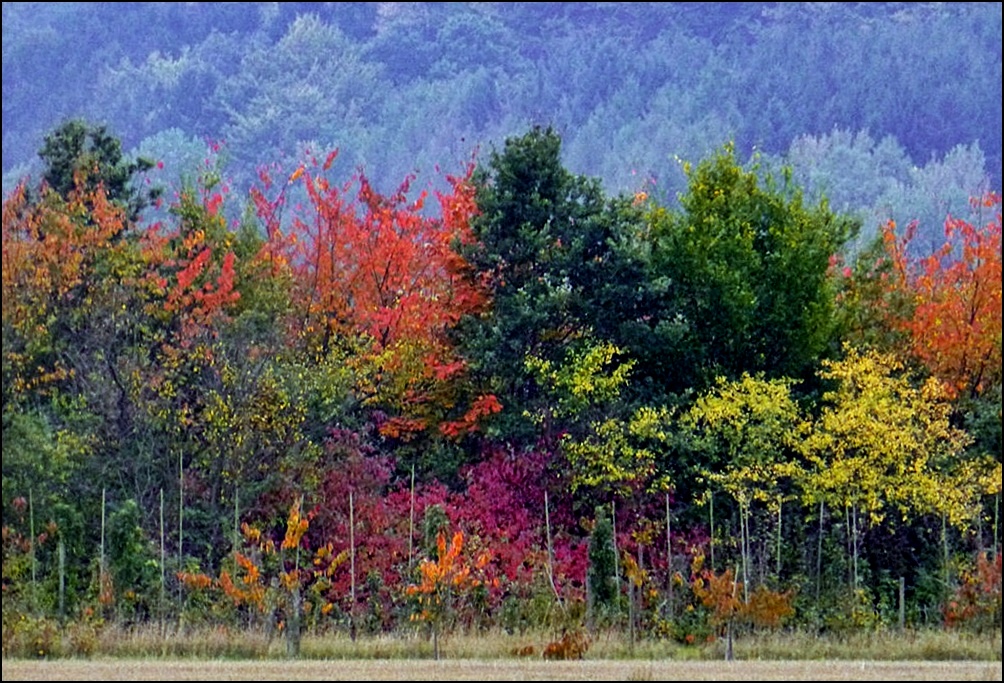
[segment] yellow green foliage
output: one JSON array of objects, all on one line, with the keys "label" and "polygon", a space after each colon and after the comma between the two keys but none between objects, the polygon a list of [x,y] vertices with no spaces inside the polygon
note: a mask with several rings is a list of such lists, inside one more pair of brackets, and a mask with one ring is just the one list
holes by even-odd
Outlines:
[{"label": "yellow green foliage", "polygon": [[835,386],[823,396],[824,407],[804,447],[810,466],[803,483],[806,504],[823,502],[833,506],[856,506],[869,514],[872,522],[879,522],[889,509],[903,514],[943,513],[952,524],[963,524],[973,518],[971,482],[963,481],[962,457],[971,437],[953,426],[949,419],[951,406],[942,384],[933,378],[915,385],[895,355],[846,348],[843,360],[825,361],[821,376]]},{"label": "yellow green foliage", "polygon": [[579,439],[567,434],[562,442],[562,448],[573,469],[571,486],[573,491],[581,487],[610,486],[614,488],[629,487],[632,483],[649,481],[649,488],[656,489],[663,488],[666,482],[661,479],[650,481],[656,472],[657,445],[668,440],[668,432],[664,427],[671,412],[665,408],[642,407],[638,409],[626,421],[615,417],[592,422],[587,435]]},{"label": "yellow green foliage", "polygon": [[681,419],[682,427],[689,437],[704,448],[728,456],[722,470],[705,472],[706,479],[719,485],[744,507],[755,500],[772,504],[777,502],[781,482],[793,479],[799,471],[799,463],[793,458],[808,428],[790,391],[791,381],[786,379],[769,380],[744,374],[738,381],[728,381],[720,377],[713,389],[700,397]]},{"label": "yellow green foliage", "polygon": [[617,364],[611,369],[607,369],[622,350],[609,343],[601,342],[579,350],[572,350],[566,355],[565,362],[556,367],[551,361],[530,355],[525,359],[525,366],[554,397],[556,404],[552,411],[555,416],[574,416],[588,408],[617,398],[622,387],[627,384],[629,374],[634,364],[633,360]]}]

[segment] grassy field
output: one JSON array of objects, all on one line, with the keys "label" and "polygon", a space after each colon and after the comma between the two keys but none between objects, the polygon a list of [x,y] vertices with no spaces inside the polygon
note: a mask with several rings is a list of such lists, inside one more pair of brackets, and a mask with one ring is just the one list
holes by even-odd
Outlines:
[{"label": "grassy field", "polygon": [[159,630],[153,627],[126,629],[111,627],[94,634],[93,641],[65,634],[44,659],[14,658],[6,647],[1,671],[3,680],[476,680],[907,680],[1002,680],[1001,631],[980,635],[940,630],[906,631],[873,631],[821,637],[807,632],[787,631],[742,637],[735,642],[735,661],[725,662],[722,642],[691,646],[658,639],[627,640],[622,632],[596,633],[581,661],[545,661],[540,654],[554,633],[507,633],[503,631],[452,635],[442,641],[442,660],[434,660],[431,640],[419,633],[349,639],[345,634],[311,635],[304,637],[298,659],[287,659],[284,640],[257,632],[212,628]]},{"label": "grassy field", "polygon": [[570,662],[552,662],[537,660],[332,660],[257,661],[114,659],[41,661],[5,660],[2,665],[3,680],[64,681],[79,680],[176,680],[335,680],[352,681],[375,680],[477,680],[482,681],[557,680],[580,681],[713,680],[772,680],[921,681],[1002,680],[1001,662],[905,662],[832,660],[822,661],[739,661],[729,662],[687,661],[589,660]]}]

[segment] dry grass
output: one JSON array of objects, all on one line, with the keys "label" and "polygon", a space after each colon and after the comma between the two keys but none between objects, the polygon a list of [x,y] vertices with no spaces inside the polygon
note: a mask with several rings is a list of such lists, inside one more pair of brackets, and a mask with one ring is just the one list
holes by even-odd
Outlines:
[{"label": "dry grass", "polygon": [[40,660],[4,658],[2,680],[480,680],[565,680],[588,681],[615,680],[643,681],[648,680],[1001,680],[1001,632],[981,636],[936,630],[912,632],[873,632],[821,637],[799,631],[740,638],[735,642],[735,662],[724,662],[721,642],[695,648],[666,640],[644,639],[632,644],[619,632],[594,633],[582,661],[547,661],[542,656],[545,646],[559,635],[552,632],[511,634],[500,631],[451,635],[441,643],[444,660],[434,661],[431,641],[418,631],[389,636],[350,638],[343,634],[304,636],[299,659],[286,659],[284,640],[255,632],[217,628],[159,630],[153,626],[129,630],[110,627],[100,630],[89,659],[71,657]]},{"label": "dry grass", "polygon": [[[736,660],[991,661],[1001,665],[1001,631],[983,636],[938,630],[918,631],[875,631],[821,637],[807,632],[795,631],[742,637],[735,642]],[[285,642],[280,637],[270,639],[260,632],[214,628],[162,631],[152,626],[129,630],[110,627],[102,630],[92,651],[93,655],[118,658],[285,659]],[[433,659],[433,642],[418,630],[400,634],[353,639],[342,633],[303,636],[300,659],[351,660]],[[658,639],[640,639],[632,645],[621,632],[600,632],[593,635],[584,657],[588,660],[684,661],[724,659],[723,643],[695,647]],[[444,658],[470,660],[519,660],[531,652],[539,659],[547,644],[560,635],[549,631],[512,634],[500,630],[487,633],[452,634],[440,643]],[[72,654],[72,649],[64,648],[63,654]]]},{"label": "dry grass", "polygon": [[337,680],[424,680],[437,681],[460,680],[566,680],[570,681],[655,680],[805,680],[892,681],[1001,680],[1001,662],[894,662],[842,661],[747,661],[725,662],[602,660],[566,662],[455,659],[438,661],[422,660],[330,660],[268,661],[128,660],[97,659],[41,661],[7,660],[3,662],[3,680],[67,681],[72,680]]}]

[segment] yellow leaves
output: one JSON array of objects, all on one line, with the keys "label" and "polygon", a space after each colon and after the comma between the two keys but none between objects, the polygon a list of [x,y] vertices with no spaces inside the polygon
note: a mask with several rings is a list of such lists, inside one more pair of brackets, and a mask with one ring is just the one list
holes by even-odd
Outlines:
[{"label": "yellow leaves", "polygon": [[648,579],[648,573],[639,566],[637,562],[631,554],[626,551],[622,553],[622,565],[627,579],[636,587],[640,588]]},{"label": "yellow leaves", "polygon": [[744,506],[755,500],[774,503],[783,481],[797,476],[799,469],[793,458],[799,452],[801,436],[806,432],[806,425],[790,392],[791,381],[786,379],[770,380],[745,374],[738,380],[729,382],[719,377],[714,388],[700,397],[681,420],[685,432],[697,447],[711,449],[727,456],[726,470],[706,473],[707,479],[718,484]]},{"label": "yellow leaves", "polygon": [[291,592],[299,586],[301,578],[299,570],[294,569],[288,572],[280,572],[279,577],[280,585],[288,591]]},{"label": "yellow leaves", "polygon": [[868,513],[873,522],[882,520],[884,508],[892,507],[905,516],[909,513],[944,513],[954,522],[963,523],[966,517],[967,484],[963,478],[951,475],[945,465],[959,461],[970,440],[966,434],[951,425],[948,396],[938,382],[929,380],[917,387],[912,384],[899,359],[893,355],[845,347],[845,357],[841,360],[825,362],[821,377],[837,383],[835,388],[824,395],[824,407],[806,444],[806,454],[813,467],[803,481],[806,502],[826,501],[834,505],[853,505]]},{"label": "yellow leaves", "polygon": [[287,530],[280,548],[285,549],[293,549],[298,547],[303,536],[309,527],[309,521],[305,518],[301,517],[300,507],[303,499],[299,499],[291,506],[287,522]]},{"label": "yellow leaves", "polygon": [[565,416],[575,415],[587,408],[616,398],[627,381],[634,364],[633,360],[611,366],[621,349],[609,343],[602,342],[591,344],[580,350],[570,350],[561,365],[557,367],[549,360],[530,355],[525,358],[524,365],[557,401],[558,406],[553,413]]}]

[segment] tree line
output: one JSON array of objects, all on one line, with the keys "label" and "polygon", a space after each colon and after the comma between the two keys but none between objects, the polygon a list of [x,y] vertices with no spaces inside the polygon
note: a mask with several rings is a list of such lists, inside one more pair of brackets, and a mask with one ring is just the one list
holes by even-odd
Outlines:
[{"label": "tree line", "polygon": [[33,620],[203,623],[380,633],[424,623],[435,637],[452,627],[615,626],[686,642],[786,624],[831,631],[899,624],[1000,628],[1001,356],[1000,195],[973,196],[970,218],[946,218],[941,248],[924,257],[910,250],[918,226],[889,223],[851,258],[846,251],[862,222],[804,194],[789,168],[739,158],[732,142],[685,169],[688,189],[672,207],[643,191],[608,196],[599,180],[571,173],[562,165],[562,137],[551,127],[534,127],[422,191],[410,175],[384,193],[362,170],[339,181],[339,150],[264,168],[247,195],[234,191],[224,165],[210,157],[171,199],[144,180],[156,160],[128,159],[108,129],[73,120],[49,134],[40,153],[47,169],[39,183],[22,182],[3,205],[3,610],[5,638]]}]

